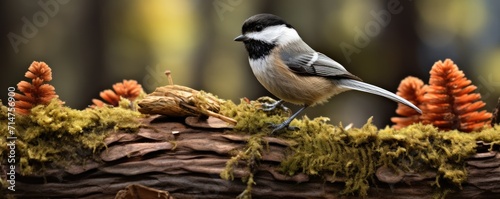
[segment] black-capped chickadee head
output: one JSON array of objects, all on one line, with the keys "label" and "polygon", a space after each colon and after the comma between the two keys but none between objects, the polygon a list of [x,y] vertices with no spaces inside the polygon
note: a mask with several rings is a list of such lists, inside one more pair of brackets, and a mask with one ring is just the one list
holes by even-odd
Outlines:
[{"label": "black-capped chickadee head", "polygon": [[268,55],[276,47],[282,47],[294,42],[302,40],[295,29],[289,24],[281,18],[275,15],[269,14],[258,14],[246,19],[242,27],[242,35],[240,35],[233,40],[239,41],[244,43],[250,59],[258,59]]}]

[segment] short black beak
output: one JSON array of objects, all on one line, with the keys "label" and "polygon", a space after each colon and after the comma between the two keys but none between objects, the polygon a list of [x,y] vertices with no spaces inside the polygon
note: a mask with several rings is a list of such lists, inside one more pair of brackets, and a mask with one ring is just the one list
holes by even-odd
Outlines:
[{"label": "short black beak", "polygon": [[240,35],[238,36],[233,40],[236,41],[241,41],[239,42],[244,41],[245,41],[249,38],[244,35]]}]

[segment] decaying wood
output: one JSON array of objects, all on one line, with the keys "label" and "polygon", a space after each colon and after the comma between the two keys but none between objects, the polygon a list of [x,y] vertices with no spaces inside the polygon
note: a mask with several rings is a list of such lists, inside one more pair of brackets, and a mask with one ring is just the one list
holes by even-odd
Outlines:
[{"label": "decaying wood", "polygon": [[[138,193],[127,185],[137,184],[164,191],[164,197],[185,198],[234,198],[247,187],[240,178],[248,175],[243,162],[234,171],[235,180],[231,181],[222,180],[219,175],[234,152],[245,147],[245,141],[249,136],[233,134],[228,130],[212,128],[194,128],[187,126],[182,120],[173,120],[159,117],[143,121],[148,127],[141,128],[137,134],[118,132],[109,136],[105,141],[109,147],[99,155],[103,162],[88,162],[84,165],[73,165],[63,170],[48,170],[44,176],[19,176],[16,180],[16,189],[15,196],[19,198],[36,198],[42,196],[49,198],[113,198],[126,195],[126,190]],[[342,179],[332,179],[322,176],[308,176],[304,174],[289,176],[280,173],[276,168],[284,157],[288,142],[281,139],[268,137],[269,147],[264,153],[254,178],[256,183],[252,191],[253,198],[359,198],[354,195],[341,195],[344,184]],[[448,198],[495,198],[500,196],[500,153],[485,151],[489,146],[483,143],[479,143],[478,153],[466,161],[469,174],[467,182],[463,184],[462,190],[449,193]],[[370,188],[367,198],[429,198],[437,191],[431,184],[435,182],[436,173],[430,172],[408,173],[398,172],[382,167],[377,170],[375,178],[376,184]]]},{"label": "decaying wood", "polygon": [[[218,113],[220,108],[221,100],[212,95],[187,87],[179,85],[165,85],[167,86],[158,87],[154,92],[149,94],[143,99],[138,102],[139,107],[138,111],[144,114],[150,114],[152,115],[157,114],[167,116],[182,117],[203,115],[209,117],[217,118],[226,122],[222,123],[227,127],[230,123],[233,127],[236,123],[235,120]],[[197,95],[201,95],[203,99],[196,98]],[[167,74],[170,82],[172,78]],[[202,105],[204,108],[197,107]]]},{"label": "decaying wood", "polygon": [[173,199],[173,197],[168,192],[160,190],[150,188],[145,186],[135,184],[127,186],[124,190],[120,190],[117,194],[115,198],[116,199],[131,199],[146,198],[167,199]]}]

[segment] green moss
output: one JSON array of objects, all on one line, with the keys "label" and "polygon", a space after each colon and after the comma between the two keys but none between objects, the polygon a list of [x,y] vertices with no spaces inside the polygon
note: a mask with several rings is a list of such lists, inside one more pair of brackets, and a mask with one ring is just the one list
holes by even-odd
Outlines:
[{"label": "green moss", "polygon": [[[281,164],[281,171],[289,175],[293,175],[300,172],[310,175],[330,175],[334,179],[344,179],[345,187],[341,194],[357,194],[361,196],[366,196],[377,168],[384,166],[405,171],[417,171],[431,170],[437,173],[434,185],[439,190],[437,197],[441,197],[451,190],[461,188],[461,184],[467,179],[467,171],[465,167],[465,159],[475,153],[476,141],[480,140],[494,144],[500,144],[500,127],[488,128],[476,133],[466,133],[455,131],[441,131],[430,125],[417,124],[398,130],[387,127],[380,130],[371,124],[371,117],[362,128],[353,128],[346,130],[341,125],[335,126],[327,123],[330,119],[322,117],[311,119],[304,117],[300,119],[296,119],[290,124],[301,129],[297,131],[289,131],[275,136],[289,140],[292,144],[289,148],[286,157]],[[279,110],[270,113],[266,113],[259,109],[262,101],[270,101],[269,98],[262,98],[256,101],[241,100],[239,105],[227,101],[221,108],[221,113],[239,121],[234,130],[238,132],[251,135],[246,148],[237,153],[227,164],[226,168],[220,175],[225,179],[233,179],[232,170],[239,161],[243,160],[247,162],[247,167],[253,167],[259,160],[264,149],[262,137],[269,132],[268,124],[282,122],[288,115],[287,111]],[[247,189],[241,194],[249,194],[251,189],[249,182],[254,183],[251,174],[247,178]]]},{"label": "green moss", "polygon": [[271,98],[264,97],[256,101],[241,100],[239,105],[234,104],[232,101],[225,101],[221,106],[220,113],[226,116],[234,118],[238,121],[237,125],[234,127],[235,131],[251,135],[247,141],[245,149],[235,152],[235,155],[226,163],[226,167],[220,174],[221,178],[228,180],[234,180],[233,171],[240,161],[244,161],[248,176],[242,178],[242,182],[246,183],[247,187],[237,198],[251,198],[251,192],[252,188],[255,183],[253,177],[259,161],[262,157],[262,153],[267,145],[267,144],[263,138],[271,130],[267,127],[272,123],[277,123],[283,121],[281,120],[290,114],[283,110],[278,109],[269,113],[260,110],[261,104],[263,102],[272,102]]},{"label": "green moss", "polygon": [[200,92],[196,92],[190,97],[192,97],[192,101],[194,105],[197,109],[201,113],[205,115],[209,115],[208,112],[211,111],[215,111],[215,112],[219,111],[220,107],[218,102],[222,102],[225,100],[222,100],[218,99],[218,97],[210,93],[208,93],[204,91],[198,91]]},{"label": "green moss", "polygon": [[269,125],[273,123],[279,123],[283,121],[288,117],[290,113],[281,109],[276,109],[270,112],[265,112],[260,110],[262,102],[274,102],[271,98],[266,97],[262,97],[255,101],[249,101],[245,99],[241,99],[240,104],[236,105],[231,101],[226,101],[221,105],[219,113],[226,116],[230,117],[238,121],[237,125],[234,128],[235,131],[241,132],[247,134],[257,134],[263,132],[270,132]]},{"label": "green moss", "polygon": [[[120,100],[118,104],[118,107],[125,109],[132,110],[137,110],[138,104],[138,102],[146,97],[148,95],[143,91],[141,90],[140,94],[132,101],[124,97],[120,96]],[[111,106],[110,104],[109,106]]]},{"label": "green moss", "polygon": [[[436,186],[440,187],[440,179],[451,183],[459,187],[467,178],[467,172],[465,168],[464,162],[466,158],[475,153],[476,142],[478,133],[466,133],[455,131],[440,131],[431,126],[425,126],[420,124],[410,126],[397,131],[393,129],[387,128],[380,131],[379,146],[382,150],[380,152],[383,163],[393,166],[403,166],[408,169],[414,170],[423,169],[431,169],[436,171],[438,175],[436,178]],[[393,151],[401,151],[398,153]]]},{"label": "green moss", "polygon": [[245,164],[247,171],[248,175],[241,180],[247,184],[247,188],[237,197],[242,199],[251,198],[251,192],[252,188],[255,183],[253,178],[256,167],[257,169],[258,162],[262,157],[262,152],[264,147],[263,142],[264,142],[263,137],[265,134],[261,133],[251,136],[247,142],[247,147],[242,151],[238,151],[236,155],[233,156],[226,164],[225,168],[220,175],[222,179],[230,180],[234,179],[233,173],[234,169],[240,161],[245,161],[246,165]]},{"label": "green moss", "polygon": [[[128,109],[107,107],[93,109],[77,110],[66,107],[60,104],[57,100],[53,100],[50,104],[37,106],[31,109],[31,114],[24,116],[16,115],[16,156],[19,157],[20,173],[23,175],[27,175],[41,171],[46,163],[51,163],[51,166],[62,167],[68,166],[71,163],[82,163],[88,159],[97,160],[95,153],[104,147],[104,138],[111,132],[115,130],[122,129],[133,131],[139,128],[140,124],[138,120],[140,113]],[[1,131],[0,143],[4,143],[7,135],[7,131]],[[1,121],[0,129],[5,128],[6,121]],[[6,152],[4,147],[0,152],[2,154]]]},{"label": "green moss", "polygon": [[325,122],[329,121],[325,118],[318,118],[311,120],[305,118],[297,123],[302,126],[300,130],[284,135],[298,143],[291,147],[288,155],[281,165],[282,171],[290,175],[300,172],[310,175],[316,175],[325,173],[332,175],[332,179],[341,178],[345,179],[346,186],[342,193],[353,193],[358,192],[362,195],[366,195],[366,193],[369,188],[369,181],[375,172],[376,160],[376,149],[377,129],[372,125],[370,121],[360,129],[351,129],[347,131],[340,127],[336,127]]},{"label": "green moss", "polygon": [[[324,179],[341,179],[346,183],[342,194],[354,194],[366,196],[374,177],[375,170],[382,166],[408,171],[416,171],[431,170],[437,173],[434,185],[439,190],[437,196],[442,196],[451,190],[460,188],[462,183],[467,179],[467,172],[465,168],[465,159],[475,153],[476,141],[481,140],[496,145],[500,144],[500,127],[488,128],[476,133],[464,133],[456,131],[441,131],[429,125],[417,124],[398,130],[387,127],[379,130],[371,123],[371,119],[361,128],[344,129],[341,125],[335,126],[328,123],[330,119],[322,117],[310,119],[305,116],[301,119],[295,119],[290,125],[300,127],[300,130],[273,135],[288,140],[290,145],[285,158],[280,165],[281,172],[290,175],[301,173],[331,177]],[[53,166],[66,167],[69,163],[82,162],[90,159],[96,160],[95,154],[105,147],[103,141],[109,132],[119,129],[136,130],[139,126],[139,113],[128,108],[135,107],[128,101],[122,100],[117,108],[107,107],[95,109],[76,110],[60,105],[56,100],[46,106],[38,106],[33,108],[29,116],[16,116],[16,146],[22,175],[39,172],[47,162]],[[234,179],[233,172],[235,167],[244,163],[248,175],[242,179],[248,187],[238,197],[250,199],[252,187],[255,183],[253,177],[267,144],[263,138],[270,133],[269,124],[281,123],[291,114],[287,110],[277,109],[268,113],[260,110],[262,102],[273,102],[270,98],[265,97],[255,101],[243,100],[237,105],[230,101],[223,101],[219,112],[238,121],[233,131],[250,135],[245,148],[232,152],[233,157],[227,162],[225,170],[221,172],[221,177],[230,180]],[[0,108],[0,144],[5,146],[7,134],[7,109],[3,104]],[[200,108],[208,110],[209,100],[202,100]],[[4,158],[7,149],[1,147],[0,153]],[[204,98],[201,93],[197,98]]]}]

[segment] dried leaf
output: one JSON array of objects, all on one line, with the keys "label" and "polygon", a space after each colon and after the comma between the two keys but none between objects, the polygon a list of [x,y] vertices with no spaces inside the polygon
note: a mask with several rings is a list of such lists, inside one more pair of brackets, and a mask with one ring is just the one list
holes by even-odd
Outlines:
[{"label": "dried leaf", "polygon": [[144,114],[159,114],[167,116],[180,117],[193,116],[200,117],[198,116],[208,117],[208,116],[217,118],[228,123],[225,126],[235,125],[237,122],[233,119],[222,115],[218,113],[220,109],[221,100],[209,93],[192,89],[188,87],[177,85],[169,85],[156,88],[154,92],[149,94],[143,99],[138,102],[139,107],[138,111]]}]

